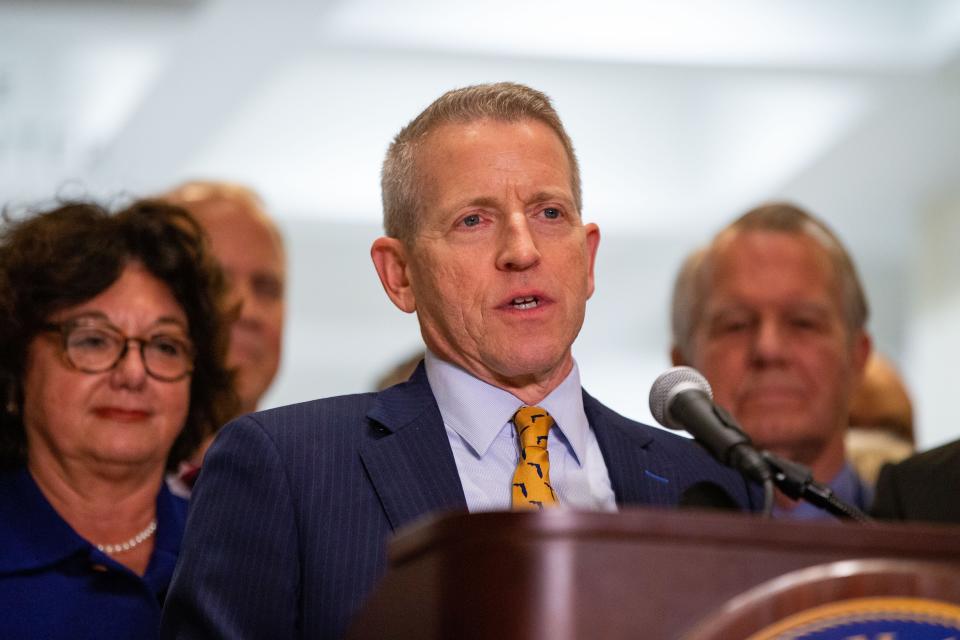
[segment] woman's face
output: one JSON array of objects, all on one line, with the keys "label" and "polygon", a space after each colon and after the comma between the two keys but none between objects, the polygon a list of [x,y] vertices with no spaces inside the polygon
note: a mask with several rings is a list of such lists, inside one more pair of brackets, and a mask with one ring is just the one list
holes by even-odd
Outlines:
[{"label": "woman's face", "polygon": [[[113,465],[118,471],[133,465],[148,465],[143,470],[163,469],[168,454],[186,419],[190,398],[190,374],[174,382],[165,382],[148,375],[141,353],[140,343],[129,341],[126,353],[114,368],[98,373],[85,373],[74,368],[67,359],[60,332],[48,331],[37,334],[28,347],[24,381],[24,421],[31,464],[52,458],[62,465],[95,465],[102,471]],[[161,346],[168,340],[190,342],[186,315],[168,287],[138,263],[130,263],[108,289],[84,303],[56,313],[48,322],[58,324],[75,320],[86,326],[113,326],[129,338],[158,339]]]}]

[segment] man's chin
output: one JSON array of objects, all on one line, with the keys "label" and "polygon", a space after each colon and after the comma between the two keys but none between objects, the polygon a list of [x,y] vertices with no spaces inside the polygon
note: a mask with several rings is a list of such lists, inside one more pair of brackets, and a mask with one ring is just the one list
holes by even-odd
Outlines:
[{"label": "man's chin", "polygon": [[245,369],[239,369],[235,383],[235,388],[241,405],[241,409],[245,411],[251,411],[255,409],[269,385],[265,384],[261,376],[245,375]]},{"label": "man's chin", "polygon": [[745,416],[737,421],[751,438],[757,448],[768,449],[776,453],[784,447],[790,447],[794,445],[799,435],[809,433],[811,427],[799,418],[786,414],[767,414],[762,417]]},{"label": "man's chin", "polygon": [[809,416],[809,403],[799,398],[741,402],[737,404],[733,413],[743,423],[770,424],[795,424],[802,421]]},{"label": "man's chin", "polygon": [[562,354],[546,354],[544,350],[534,351],[526,351],[521,349],[507,357],[497,359],[493,368],[495,374],[498,378],[526,383],[553,378],[568,373],[572,364],[571,358]]}]

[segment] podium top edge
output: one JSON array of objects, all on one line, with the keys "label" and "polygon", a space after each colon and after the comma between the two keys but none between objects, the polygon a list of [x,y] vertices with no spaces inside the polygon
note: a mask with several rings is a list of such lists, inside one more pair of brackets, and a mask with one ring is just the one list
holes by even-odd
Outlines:
[{"label": "podium top edge", "polygon": [[488,512],[480,513],[452,512],[432,514],[399,531],[390,544],[390,562],[395,565],[409,561],[430,549],[452,544],[515,543],[519,540],[566,540],[583,543],[590,542],[617,541],[636,544],[661,540],[682,545],[732,545],[783,548],[802,546],[805,550],[816,549],[826,552],[875,556],[909,557],[917,560],[955,558],[960,564],[960,525],[888,522],[884,521],[862,524],[835,520],[813,521],[768,520],[752,514],[649,508],[628,508],[616,513],[589,512],[564,509],[552,509],[540,512]]}]

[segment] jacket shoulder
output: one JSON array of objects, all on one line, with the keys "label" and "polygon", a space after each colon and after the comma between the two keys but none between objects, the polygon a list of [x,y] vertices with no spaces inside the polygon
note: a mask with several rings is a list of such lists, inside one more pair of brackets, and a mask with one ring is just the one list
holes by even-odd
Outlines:
[{"label": "jacket shoulder", "polygon": [[[687,491],[705,484],[720,487],[740,509],[758,510],[762,504],[762,497],[758,487],[748,482],[736,471],[720,464],[692,439],[627,418],[612,410],[584,392],[584,406],[591,425],[596,435],[619,500],[628,503],[639,497],[641,501],[652,498],[659,504],[681,505]],[[646,486],[644,475],[665,480],[672,478],[670,484],[655,491]]]},{"label": "jacket shoulder", "polygon": [[960,468],[960,439],[912,456],[891,466],[895,469],[898,476],[905,477],[914,477],[937,476],[943,472],[956,473]]}]

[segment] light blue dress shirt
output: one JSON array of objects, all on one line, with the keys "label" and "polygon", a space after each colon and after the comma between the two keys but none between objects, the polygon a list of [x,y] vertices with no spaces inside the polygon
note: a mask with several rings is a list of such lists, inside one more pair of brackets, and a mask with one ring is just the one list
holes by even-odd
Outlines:
[{"label": "light blue dress shirt", "polygon": [[[508,392],[479,380],[464,370],[439,358],[427,350],[425,358],[426,373],[441,414],[453,453],[469,510],[475,512],[511,509],[512,480],[519,456],[518,440],[510,418],[524,403]],[[616,503],[608,472],[595,435],[589,425],[584,409],[578,368],[575,362],[572,370],[562,383],[537,405],[547,410],[556,422],[549,433],[548,446],[551,484],[561,506],[586,510],[617,511]]]}]

